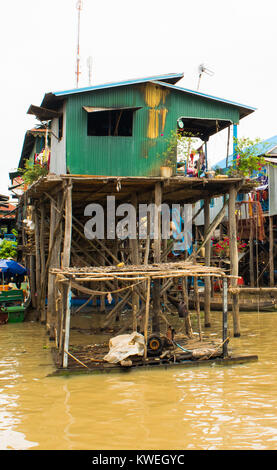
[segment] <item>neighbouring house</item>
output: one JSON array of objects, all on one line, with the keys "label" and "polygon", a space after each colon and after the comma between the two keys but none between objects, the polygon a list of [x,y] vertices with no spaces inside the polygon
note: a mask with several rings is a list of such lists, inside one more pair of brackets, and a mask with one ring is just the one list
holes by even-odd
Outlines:
[{"label": "neighbouring house", "polygon": [[14,229],[15,228],[16,220],[16,206],[10,203],[9,200],[9,196],[0,195],[0,231],[1,235],[6,234],[10,234],[13,228]]},{"label": "neighbouring house", "polygon": [[[31,105],[28,112],[36,117],[40,123],[39,128],[28,131],[25,138],[19,165],[23,169],[25,159],[40,155],[49,139],[48,157],[49,173],[58,174],[113,176],[160,176],[160,168],[164,163],[163,153],[166,149],[172,132],[188,132],[202,141],[205,148],[205,170],[208,166],[207,143],[210,137],[226,127],[233,126],[234,130],[241,119],[253,112],[254,108],[180,87],[176,84],[183,78],[183,74],[168,74],[158,76],[105,84],[45,94],[40,107]],[[177,155],[173,167],[177,168]]]}]

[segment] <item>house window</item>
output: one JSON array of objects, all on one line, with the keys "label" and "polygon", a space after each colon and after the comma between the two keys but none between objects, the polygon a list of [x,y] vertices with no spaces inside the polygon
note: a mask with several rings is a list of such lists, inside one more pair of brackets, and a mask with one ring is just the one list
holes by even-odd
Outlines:
[{"label": "house window", "polygon": [[115,109],[117,110],[112,110],[92,112],[87,112],[87,136],[125,136],[129,137],[132,136],[133,126],[133,117],[134,109]]},{"label": "house window", "polygon": [[58,122],[58,136],[59,140],[61,140],[63,136],[63,114],[59,117]]}]

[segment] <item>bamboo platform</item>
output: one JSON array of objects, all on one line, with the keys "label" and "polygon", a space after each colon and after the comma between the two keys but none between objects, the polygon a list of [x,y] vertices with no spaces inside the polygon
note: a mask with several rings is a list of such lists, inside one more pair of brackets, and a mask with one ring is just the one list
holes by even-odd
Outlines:
[{"label": "bamboo platform", "polygon": [[106,362],[103,358],[108,352],[109,348],[108,343],[88,345],[84,346],[72,346],[68,361],[68,365],[66,369],[59,366],[59,358],[57,350],[53,348],[52,352],[54,361],[57,368],[50,376],[65,375],[86,374],[118,373],[139,370],[167,369],[174,367],[191,367],[214,364],[223,365],[241,364],[247,362],[257,361],[258,357],[255,355],[236,356],[229,353],[227,357],[223,357],[222,348],[222,342],[217,340],[206,340],[200,341],[196,339],[178,339],[176,336],[176,343],[178,340],[178,345],[189,351],[184,351],[178,346],[167,346],[161,355],[156,357],[150,357],[132,356],[126,361],[122,365],[118,363],[114,364]]}]

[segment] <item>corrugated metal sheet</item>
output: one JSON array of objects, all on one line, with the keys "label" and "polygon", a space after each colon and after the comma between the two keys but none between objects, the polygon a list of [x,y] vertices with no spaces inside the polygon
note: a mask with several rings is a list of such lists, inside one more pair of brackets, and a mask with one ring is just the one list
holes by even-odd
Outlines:
[{"label": "corrugated metal sheet", "polygon": [[[233,122],[238,122],[240,115],[239,108],[229,103],[211,99],[201,94],[182,93],[182,89],[172,86],[168,86],[163,83],[146,82],[126,86],[112,87],[68,95],[66,116],[67,130],[66,150],[67,154],[67,166],[71,174],[85,174],[127,176],[159,175],[162,160],[160,156],[166,147],[166,138],[170,137],[170,132],[176,129],[176,122],[179,117],[190,117],[208,119],[220,119]],[[133,135],[129,137],[103,136],[87,136],[87,114],[83,107],[102,108],[141,108],[134,111],[133,128]]]}]

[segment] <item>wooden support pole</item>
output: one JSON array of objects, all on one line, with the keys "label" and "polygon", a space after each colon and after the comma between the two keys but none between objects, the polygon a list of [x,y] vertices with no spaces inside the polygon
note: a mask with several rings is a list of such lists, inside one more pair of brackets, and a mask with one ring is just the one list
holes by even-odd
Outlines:
[{"label": "wooden support pole", "polygon": [[249,244],[249,264],[250,282],[250,286],[253,287],[254,287],[255,283],[254,272],[254,255],[253,238],[254,220],[251,216],[249,220],[250,221],[250,225]]},{"label": "wooden support pole", "polygon": [[148,332],[149,315],[150,303],[150,292],[151,282],[151,278],[149,277],[147,281],[147,291],[145,309],[145,316],[144,331],[145,347],[144,354],[144,358],[148,357],[147,356],[147,352]]},{"label": "wooden support pole", "polygon": [[65,201],[65,213],[64,236],[63,249],[62,258],[62,267],[64,268],[70,266],[71,244],[72,234],[72,185],[73,184],[69,183],[65,190],[66,194]]},{"label": "wooden support pole", "polygon": [[[136,221],[136,228],[135,226],[136,237],[135,239],[131,239],[130,238],[129,243],[131,254],[131,261],[133,265],[138,265],[139,263],[139,252],[138,248],[137,229],[137,218]],[[132,299],[133,321],[133,330],[136,331],[137,329],[137,325],[136,316],[139,309],[139,299],[138,290],[133,290],[132,295]],[[135,211],[137,215],[138,202],[137,193],[134,193],[131,198],[131,202],[135,210]]]},{"label": "wooden support pole", "polygon": [[69,282],[65,287],[66,306],[65,311],[65,329],[64,333],[63,352],[63,368],[67,368],[68,366],[68,356],[66,352],[68,352],[70,335],[70,320],[71,300],[71,283],[69,280]]},{"label": "wooden support pole", "polygon": [[45,323],[46,322],[45,299],[45,293],[43,296],[42,288],[43,290],[43,285],[42,285],[45,274],[45,207],[43,203],[42,203],[40,207],[40,229],[39,233],[40,239],[39,241],[40,245],[40,267],[41,265],[40,272],[40,296],[38,300],[38,306],[40,309],[40,319],[41,323]]},{"label": "wooden support pole", "polygon": [[[41,287],[40,283],[41,269],[40,248],[40,228],[38,210],[37,206],[35,206],[34,212],[35,234],[35,250],[36,254],[35,258],[36,274],[36,308],[38,309],[39,305],[39,301],[41,296]],[[37,315],[39,315],[39,312],[37,312]]]},{"label": "wooden support pole", "polygon": [[29,257],[29,262],[30,280],[31,300],[32,307],[35,308],[36,308],[36,292],[35,285],[36,281],[35,264],[35,257],[32,253]]},{"label": "wooden support pole", "polygon": [[[154,199],[155,206],[154,211],[154,263],[160,263],[161,259],[161,215],[162,193],[162,186],[160,182],[155,184]],[[153,279],[153,308],[152,327],[152,331],[158,333],[160,332],[160,319],[161,283],[160,279]]]},{"label": "wooden support pole", "polygon": [[224,203],[222,208],[213,221],[210,225],[204,238],[201,245],[198,247],[196,252],[190,255],[187,259],[187,261],[191,261],[192,259],[198,255],[202,247],[204,247],[209,239],[210,239],[211,235],[213,232],[222,221],[225,216],[225,211],[228,203],[227,199]]},{"label": "wooden support pole", "polygon": [[182,277],[182,281],[183,299],[184,301],[186,306],[185,319],[184,318],[186,335],[191,338],[193,334],[192,326],[191,325],[190,314],[188,308],[188,298],[187,291],[186,278],[184,277]]},{"label": "wooden support pole", "polygon": [[[211,285],[211,280],[210,276],[205,277],[204,300],[204,323],[205,327],[211,327],[210,316],[210,307]],[[210,222],[210,199],[204,199],[204,238],[208,233]],[[211,237],[209,236],[206,243],[205,248],[205,266],[210,266],[211,250]]]},{"label": "wooden support pole", "polygon": [[[58,222],[59,216],[54,205],[51,200],[51,209],[50,232],[50,246],[52,246],[52,253],[49,253],[50,259],[49,268],[57,267],[58,269],[60,266],[61,248],[62,228],[62,224],[59,225],[59,228],[55,234],[55,230],[56,224]],[[50,336],[50,340],[55,340],[55,328],[57,321],[57,315],[55,299],[55,276],[49,272],[48,276],[47,309],[47,317],[48,329]],[[60,213],[63,213],[64,198],[60,192],[57,196],[57,206]],[[60,222],[62,219],[60,216]]]},{"label": "wooden support pole", "polygon": [[269,265],[270,283],[270,287],[273,287],[274,285],[274,256],[273,252],[274,244],[273,225],[273,216],[269,216]]},{"label": "wooden support pole", "polygon": [[[236,218],[235,207],[237,192],[235,185],[232,185],[229,192],[229,208],[228,212],[229,226],[229,235],[230,243],[229,241],[230,249],[230,274],[233,276],[238,276],[238,260],[237,237]],[[239,306],[239,298],[238,294],[232,294],[233,325],[234,337],[240,337],[240,329]],[[235,287],[237,284],[237,278],[231,278],[231,287]]]},{"label": "wooden support pole", "polygon": [[202,341],[202,333],[201,322],[200,303],[199,297],[198,282],[198,277],[195,276],[194,279],[194,286],[195,304],[195,310],[196,308],[198,326],[199,340]]},{"label": "wooden support pole", "polygon": [[226,340],[227,340],[228,328],[228,282],[226,277],[224,277],[223,280],[223,292],[222,296],[223,300],[223,323],[222,327],[223,331],[222,331],[223,351],[223,358],[226,358],[228,355],[228,344]]}]

